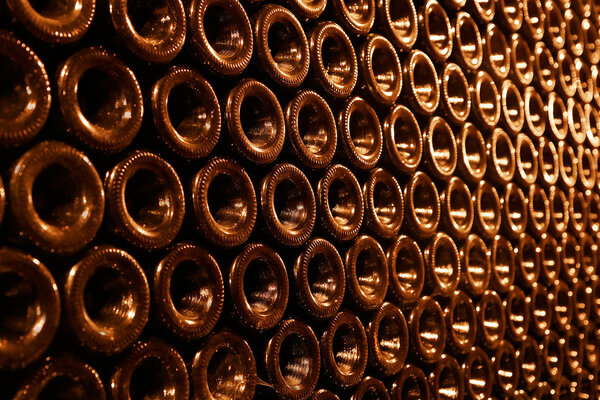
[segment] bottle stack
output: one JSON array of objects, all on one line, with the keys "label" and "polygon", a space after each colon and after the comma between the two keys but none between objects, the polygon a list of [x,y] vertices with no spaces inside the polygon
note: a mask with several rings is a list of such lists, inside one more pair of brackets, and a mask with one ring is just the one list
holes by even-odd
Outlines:
[{"label": "bottle stack", "polygon": [[63,399],[266,400],[593,399],[600,397],[600,6],[591,0],[199,0],[64,0],[58,1],[0,0],[0,400]]}]

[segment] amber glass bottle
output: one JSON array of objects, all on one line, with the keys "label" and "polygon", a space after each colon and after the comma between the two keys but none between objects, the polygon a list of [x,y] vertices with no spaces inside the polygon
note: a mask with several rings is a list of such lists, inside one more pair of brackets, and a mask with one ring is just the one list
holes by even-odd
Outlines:
[{"label": "amber glass bottle", "polygon": [[496,350],[500,344],[500,340],[504,337],[506,327],[505,312],[503,304],[501,299],[497,293],[491,290],[486,290],[481,297],[476,306],[478,317],[478,330],[477,340],[482,346],[489,350]]},{"label": "amber glass bottle", "polygon": [[264,84],[254,79],[245,78],[230,91],[225,102],[224,117],[226,121],[229,135],[233,146],[240,155],[252,163],[261,165],[271,163],[277,158],[282,150],[285,138],[285,119],[278,99],[272,91]]},{"label": "amber glass bottle", "polygon": [[305,166],[312,169],[321,169],[329,165],[335,154],[337,146],[337,131],[335,118],[327,101],[316,92],[311,90],[300,90],[288,104],[285,111],[287,140],[295,157]]},{"label": "amber glass bottle", "polygon": [[400,53],[410,51],[417,39],[418,33],[418,20],[416,8],[412,0],[393,1],[389,0],[381,0],[377,2],[377,17],[376,21],[383,32],[393,43]]},{"label": "amber glass bottle", "polygon": [[63,62],[59,68],[58,81],[58,101],[68,132],[86,145],[98,150],[114,153],[121,151],[127,147],[137,134],[141,126],[144,110],[142,92],[134,73],[115,55],[100,47],[83,48]]},{"label": "amber glass bottle", "polygon": [[410,351],[419,361],[428,364],[432,364],[438,362],[441,358],[444,351],[446,340],[446,328],[444,314],[438,302],[430,296],[424,296],[416,305],[412,310],[408,319],[409,330],[411,339]]},{"label": "amber glass bottle", "polygon": [[72,355],[65,354],[60,356],[47,358],[23,383],[13,399],[16,400],[23,400],[43,398],[61,398],[59,397],[85,398],[101,400],[106,400],[106,395],[105,388],[99,375],[93,367]]},{"label": "amber glass bottle", "polygon": [[348,293],[348,297],[354,305],[362,311],[373,310],[380,306],[384,300],[387,292],[388,284],[388,277],[387,262],[385,254],[379,243],[374,239],[367,235],[361,235],[355,239],[345,255],[345,262],[346,282]]},{"label": "amber glass bottle", "polygon": [[158,338],[152,338],[146,341],[137,342],[129,351],[121,362],[117,365],[109,382],[109,391],[112,399],[127,400],[134,398],[156,398],[168,393],[173,400],[184,400],[189,398],[189,381],[187,367],[177,350]]},{"label": "amber glass bottle", "polygon": [[217,262],[209,252],[202,247],[189,243],[179,243],[172,248],[166,256],[158,264],[154,272],[153,285],[154,307],[162,324],[174,335],[188,341],[199,339],[207,334],[213,329],[220,317],[224,301],[224,284],[220,268]]},{"label": "amber glass bottle", "polygon": [[414,115],[410,109],[402,105],[396,105],[391,109],[389,113],[382,122],[382,126],[384,138],[384,153],[385,161],[395,169],[403,173],[413,173],[417,168],[421,160],[423,151],[423,141],[420,127]]},{"label": "amber glass bottle", "polygon": [[308,240],[315,224],[316,216],[316,201],[309,180],[300,169],[289,163],[282,163],[274,166],[261,182],[261,208],[263,218],[268,230],[277,241],[288,246],[299,246]]},{"label": "amber glass bottle", "polygon": [[450,353],[458,356],[468,353],[474,344],[477,336],[477,316],[475,307],[470,297],[461,291],[455,291],[449,296],[439,296],[438,299],[443,311],[447,331],[446,336],[446,345],[445,349]]},{"label": "amber glass bottle", "polygon": [[445,62],[451,54],[453,49],[453,32],[451,24],[445,9],[435,0],[428,0],[420,7],[418,15],[420,37],[424,47],[434,60],[438,62]]},{"label": "amber glass bottle", "polygon": [[5,146],[20,145],[34,138],[45,124],[49,114],[51,101],[50,82],[44,65],[35,53],[23,42],[12,33],[0,30],[0,57],[7,86],[3,90],[3,100],[1,104],[0,121],[0,145]]},{"label": "amber glass bottle", "polygon": [[119,353],[131,345],[141,333],[147,323],[150,306],[150,292],[144,271],[135,259],[125,251],[110,246],[100,246],[91,250],[69,271],[64,290],[64,306],[65,318],[72,333],[82,346],[92,351],[107,354]]},{"label": "amber glass bottle", "polygon": [[370,364],[385,376],[391,376],[397,374],[402,369],[407,356],[409,345],[409,335],[406,321],[400,309],[391,303],[386,302],[378,309],[374,313],[367,327],[367,334],[369,345],[369,358]]},{"label": "amber glass bottle", "polygon": [[352,172],[346,167],[340,164],[335,164],[327,167],[322,178],[318,181],[316,193],[317,191],[318,210],[322,224],[327,233],[337,240],[346,241],[353,239],[357,234],[362,224],[364,216],[364,205],[362,191],[356,178]]},{"label": "amber glass bottle", "polygon": [[0,249],[0,279],[2,286],[0,290],[0,304],[5,311],[0,318],[0,335],[3,343],[0,347],[0,369],[13,369],[22,368],[40,358],[50,345],[58,328],[61,311],[61,304],[57,286],[51,274],[43,263],[32,256],[11,248],[5,247]]},{"label": "amber glass bottle", "polygon": [[[183,0],[168,0],[144,5],[137,2],[129,2],[125,0],[109,0],[109,8],[113,25],[117,33],[129,49],[137,56],[149,62],[158,63],[167,63],[174,59],[183,47],[186,37],[187,23]],[[151,12],[144,10],[145,6],[151,8]]]},{"label": "amber glass bottle", "polygon": [[470,122],[466,122],[456,136],[456,143],[458,156],[456,172],[467,184],[478,184],[483,178],[485,174],[487,166],[486,145],[482,134],[478,128]]},{"label": "amber glass bottle", "polygon": [[405,58],[403,64],[403,95],[407,100],[415,112],[424,115],[432,115],[438,106],[440,97],[440,91],[437,72],[431,59],[422,50],[414,49]]},{"label": "amber glass bottle", "polygon": [[100,178],[93,164],[83,153],[64,143],[53,141],[46,141],[38,144],[21,156],[14,165],[10,178],[8,203],[11,208],[17,227],[23,236],[46,251],[58,253],[73,253],[81,249],[94,238],[101,224],[104,212],[104,192]]},{"label": "amber glass bottle", "polygon": [[201,232],[207,240],[219,246],[232,247],[240,245],[246,241],[253,230],[256,221],[258,204],[253,184],[244,168],[235,161],[219,157],[215,157],[206,163],[193,179],[191,187],[191,200],[195,219]]},{"label": "amber glass bottle", "polygon": [[84,0],[79,2],[38,4],[27,0],[8,0],[7,4],[12,14],[32,33],[39,38],[47,42],[54,43],[71,43],[80,40],[87,31],[91,24],[95,14],[96,6],[96,0]]},{"label": "amber glass bottle", "polygon": [[309,71],[310,58],[308,41],[301,24],[293,13],[285,8],[277,5],[264,5],[253,17],[253,24],[256,52],[261,66],[272,81],[279,85],[287,87],[297,87],[303,82]]},{"label": "amber glass bottle", "polygon": [[392,384],[391,391],[391,398],[395,400],[409,399],[413,397],[421,399],[431,399],[430,386],[424,373],[421,369],[414,365],[408,364],[402,370],[396,379]]},{"label": "amber glass bottle", "polygon": [[369,375],[361,380],[354,390],[350,400],[364,400],[371,399],[388,400],[390,399],[388,391],[384,383],[378,379],[374,378]]},{"label": "amber glass bottle", "polygon": [[386,255],[388,264],[389,278],[389,286],[388,295],[397,305],[404,306],[417,302],[420,296],[424,286],[425,276],[425,270],[422,252],[417,244],[411,237],[403,235],[399,235],[388,250]]},{"label": "amber glass bottle", "polygon": [[461,264],[460,255],[455,243],[449,235],[438,231],[433,237],[423,252],[423,256],[425,263],[425,288],[427,292],[436,295],[448,295],[455,291],[458,286],[461,274]]},{"label": "amber glass bottle", "polygon": [[154,123],[161,138],[168,147],[179,156],[189,159],[196,159],[206,157],[213,149],[217,143],[221,132],[221,111],[218,98],[209,82],[193,68],[176,66],[169,69],[167,73],[155,83],[152,89],[151,103]]},{"label": "amber glass bottle", "polygon": [[341,388],[348,388],[357,385],[360,381],[365,371],[368,361],[368,339],[364,328],[358,317],[348,311],[342,311],[334,316],[327,325],[320,340],[320,346],[323,371],[324,376],[335,386]]},{"label": "amber glass bottle", "polygon": [[156,154],[146,151],[137,150],[127,156],[114,166],[105,178],[105,188],[107,195],[107,209],[113,223],[113,228],[117,234],[133,245],[146,249],[154,249],[166,247],[175,237],[181,228],[185,211],[185,202],[183,188],[176,172],[170,164]]},{"label": "amber glass bottle", "polygon": [[282,322],[275,330],[267,345],[265,353],[265,360],[266,372],[268,380],[280,397],[293,400],[306,399],[314,390],[319,378],[321,362],[318,340],[313,331],[307,324],[297,319],[289,319]]},{"label": "amber glass bottle", "polygon": [[423,138],[424,156],[423,163],[433,178],[437,180],[449,180],[454,173],[457,163],[457,149],[455,137],[451,127],[442,117],[434,116],[429,121],[423,132]]},{"label": "amber glass bottle", "polygon": [[224,2],[212,0],[194,0],[189,3],[188,13],[190,21],[190,41],[194,49],[198,53],[200,61],[215,73],[225,75],[239,75],[249,64],[253,51],[254,43],[251,23],[242,4],[237,0],[228,0]]},{"label": "amber glass bottle", "polygon": [[358,77],[358,60],[351,41],[349,37],[340,26],[332,22],[324,21],[320,21],[313,29],[309,35],[310,54],[312,73],[323,90],[330,95],[335,97],[342,98],[348,97],[352,92],[357,83]]},{"label": "amber glass bottle", "polygon": [[465,397],[471,399],[482,399],[489,398],[493,389],[493,381],[494,377],[492,364],[486,352],[482,349],[478,347],[473,347],[463,362],[462,366],[465,382]]},{"label": "amber glass bottle", "polygon": [[346,287],[346,279],[343,261],[334,245],[322,238],[312,238],[298,257],[294,266],[294,275],[295,291],[300,305],[312,319],[325,320],[336,314],[343,301]]},{"label": "amber glass bottle", "polygon": [[452,177],[440,195],[441,211],[440,226],[453,237],[457,239],[463,239],[467,237],[473,225],[474,217],[474,209],[471,192],[468,187],[460,178]]},{"label": "amber glass bottle", "polygon": [[411,178],[404,188],[405,212],[404,222],[406,230],[420,239],[425,239],[431,237],[435,232],[439,224],[441,208],[438,191],[430,177],[424,173],[418,170]]},{"label": "amber glass bottle", "polygon": [[195,400],[211,399],[216,398],[247,400],[253,399],[258,381],[256,361],[252,350],[248,344],[243,338],[228,330],[222,330],[213,333],[203,342],[199,350],[194,357],[190,367],[190,380]]},{"label": "amber glass bottle", "polygon": [[352,97],[347,100],[338,116],[338,133],[342,150],[345,158],[355,168],[365,170],[373,169],[379,160],[383,150],[383,138],[382,129],[376,112],[368,102],[359,97]]},{"label": "amber glass bottle", "polygon": [[386,170],[382,168],[375,168],[370,172],[369,177],[363,186],[363,195],[365,202],[365,222],[367,227],[377,236],[388,239],[396,237],[402,225],[404,213],[404,202],[401,187],[395,177]]},{"label": "amber glass bottle", "polygon": [[245,328],[257,331],[269,330],[275,326],[281,319],[286,309],[289,295],[289,287],[288,276],[282,259],[274,250],[264,244],[252,243],[247,245],[232,263],[229,272],[229,286],[233,317]]},{"label": "amber glass bottle", "polygon": [[361,46],[358,53],[359,69],[359,74],[361,78],[362,91],[368,96],[375,101],[386,105],[390,105],[394,103],[400,94],[402,87],[402,74],[400,61],[392,44],[388,39],[383,36],[376,34],[370,34]]}]

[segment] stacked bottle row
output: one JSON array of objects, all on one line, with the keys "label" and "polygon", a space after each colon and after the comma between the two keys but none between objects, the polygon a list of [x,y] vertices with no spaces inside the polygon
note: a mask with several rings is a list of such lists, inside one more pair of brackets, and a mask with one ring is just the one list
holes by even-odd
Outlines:
[{"label": "stacked bottle row", "polygon": [[17,400],[71,394],[77,398],[249,399],[254,398],[330,399],[475,398],[595,398],[600,354],[600,297],[597,271],[600,222],[600,76],[600,5],[579,1],[425,1],[415,7],[412,1],[289,1],[283,5],[233,0],[171,0],[149,4],[119,0],[41,6],[22,0],[0,3],[0,48],[2,89],[0,96],[0,165],[7,191],[0,182],[0,236],[9,246],[0,252],[0,329],[0,381]]}]

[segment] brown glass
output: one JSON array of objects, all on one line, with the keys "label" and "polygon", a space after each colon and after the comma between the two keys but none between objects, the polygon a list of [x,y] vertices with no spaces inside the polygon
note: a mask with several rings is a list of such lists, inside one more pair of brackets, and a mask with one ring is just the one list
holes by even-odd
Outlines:
[{"label": "brown glass", "polygon": [[520,369],[520,378],[522,386],[527,390],[531,391],[537,387],[543,371],[542,356],[538,343],[532,336],[526,336],[517,350],[517,356]]},{"label": "brown glass", "polygon": [[33,50],[12,33],[2,30],[0,34],[0,59],[2,63],[4,82],[3,94],[0,100],[0,144],[4,146],[14,146],[24,144],[36,136],[45,124],[49,114],[51,101],[50,81],[43,63]]},{"label": "brown glass", "polygon": [[429,177],[424,173],[419,171],[413,175],[411,179],[404,188],[405,210],[405,215],[404,219],[407,230],[419,238],[430,238],[438,227],[440,216],[440,205],[438,192],[435,186]]},{"label": "brown glass", "polygon": [[445,10],[436,0],[428,0],[420,7],[418,15],[420,37],[427,54],[431,56],[437,62],[445,62],[451,54],[453,49],[453,30]]},{"label": "brown glass", "polygon": [[537,144],[538,162],[538,182],[545,187],[550,187],[558,182],[559,175],[559,164],[558,153],[554,142],[543,137],[541,137]]},{"label": "brown glass", "polygon": [[370,34],[362,44],[358,53],[359,65],[360,73],[363,85],[363,91],[372,99],[381,104],[390,105],[394,103],[399,96],[402,88],[402,74],[400,61],[393,45],[386,37],[376,34]]},{"label": "brown glass", "polygon": [[219,319],[223,308],[225,294],[223,279],[219,265],[215,259],[206,249],[191,243],[179,243],[173,247],[165,257],[158,263],[153,276],[153,293],[155,310],[162,324],[174,335],[187,341],[200,339],[212,331]]},{"label": "brown glass", "polygon": [[99,229],[103,218],[105,198],[101,180],[94,166],[85,154],[66,144],[55,141],[45,141],[37,144],[25,153],[15,162],[10,175],[8,201],[17,228],[22,235],[38,247],[50,252],[71,254],[81,249],[94,239]]},{"label": "brown glass", "polygon": [[402,370],[396,379],[392,384],[390,393],[392,399],[396,400],[409,399],[413,398],[413,396],[420,399],[430,399],[431,397],[430,387],[424,372],[419,368],[411,364],[407,364]]},{"label": "brown glass", "polygon": [[440,195],[441,211],[440,226],[453,237],[457,239],[463,239],[467,237],[473,225],[474,215],[474,208],[471,193],[468,187],[460,178],[452,177]]},{"label": "brown glass", "polygon": [[365,371],[368,360],[368,342],[365,330],[360,320],[355,315],[348,311],[342,311],[334,316],[328,323],[320,340],[321,357],[324,376],[335,386],[341,388],[348,388],[357,385],[360,381]]},{"label": "brown glass", "polygon": [[418,33],[418,20],[416,8],[412,0],[395,1],[389,0],[379,0],[377,3],[377,20],[380,28],[383,32],[392,42],[399,52],[405,52],[410,51],[417,39]]},{"label": "brown glass", "polygon": [[487,164],[486,151],[486,145],[483,137],[481,133],[474,124],[467,122],[456,136],[456,143],[458,155],[456,173],[466,182],[470,184],[475,184],[479,182],[485,174]]},{"label": "brown glass", "polygon": [[374,313],[368,324],[367,331],[367,335],[369,346],[369,361],[371,366],[385,376],[390,376],[395,375],[402,370],[406,359],[409,347],[409,335],[407,323],[400,309],[391,303],[385,302]]},{"label": "brown glass", "polygon": [[254,228],[257,215],[257,200],[252,181],[243,167],[233,160],[219,157],[209,160],[201,170],[194,177],[191,187],[191,200],[194,216],[201,232],[206,239],[219,246],[232,247],[240,245],[247,240]]},{"label": "brown glass", "polygon": [[316,202],[309,180],[299,168],[289,163],[282,163],[274,166],[261,182],[261,207],[263,219],[269,231],[276,241],[288,246],[298,246],[304,243],[309,239],[316,221]]},{"label": "brown glass", "polygon": [[357,83],[358,75],[358,64],[357,57],[349,37],[340,26],[332,22],[322,21],[316,25],[308,36],[309,40],[312,73],[323,90],[330,95],[335,97],[342,98],[349,96]]},{"label": "brown glass", "polygon": [[266,373],[268,381],[279,396],[288,399],[305,399],[315,390],[319,376],[321,363],[318,340],[310,326],[298,319],[288,319],[281,322],[274,332],[266,347],[265,354],[265,361]]},{"label": "brown glass", "polygon": [[384,139],[384,156],[387,162],[393,166],[393,168],[403,173],[411,173],[415,171],[421,161],[423,150],[423,141],[420,127],[414,115],[410,109],[402,105],[396,105],[391,109],[389,113],[382,122],[383,135]]},{"label": "brown glass", "polygon": [[424,158],[423,162],[432,177],[437,180],[448,180],[454,173],[457,163],[457,150],[455,138],[452,129],[442,117],[434,116],[429,121],[427,125],[424,129],[423,139],[424,153]]},{"label": "brown glass", "polygon": [[505,395],[511,395],[519,385],[519,372],[520,366],[516,350],[510,341],[506,340],[501,340],[490,361],[492,363],[495,374],[495,389]]},{"label": "brown glass", "polygon": [[501,227],[505,235],[511,239],[516,239],[526,230],[528,219],[528,207],[527,199],[521,188],[513,183],[511,182],[506,185],[504,193],[501,198],[502,210],[501,209],[502,221]]},{"label": "brown glass", "polygon": [[16,369],[25,367],[38,359],[46,352],[52,341],[59,325],[61,310],[61,303],[58,288],[52,275],[45,265],[37,259],[30,255],[9,247],[2,247],[0,251],[0,280],[4,283],[0,295],[0,303],[5,311],[0,315],[0,339],[3,343],[0,347],[0,369]]},{"label": "brown glass", "polygon": [[242,4],[237,0],[194,0],[189,3],[188,11],[190,32],[190,41],[194,50],[199,56],[199,60],[211,70],[216,73],[223,75],[239,75],[249,64],[253,51],[254,43],[251,23]]},{"label": "brown glass", "polygon": [[328,166],[322,178],[318,183],[316,191],[318,210],[321,222],[327,233],[337,240],[346,241],[353,239],[357,234],[362,224],[364,216],[364,211],[362,191],[356,178],[350,170],[341,164],[336,164]]},{"label": "brown glass", "polygon": [[310,317],[320,320],[330,319],[337,312],[341,305],[345,292],[346,282],[344,265],[342,259],[334,245],[322,238],[311,238],[297,259],[293,269],[296,294],[301,307],[305,310]]},{"label": "brown glass", "polygon": [[505,293],[509,291],[514,281],[516,273],[515,254],[512,246],[509,240],[502,236],[498,235],[493,238],[489,247],[491,269],[490,288],[500,293]]},{"label": "brown glass", "polygon": [[530,317],[529,306],[526,295],[520,287],[512,285],[508,291],[503,301],[504,308],[506,316],[506,330],[505,334],[507,337],[515,342],[521,342],[528,333]]},{"label": "brown glass", "polygon": [[408,319],[409,330],[411,337],[411,341],[410,352],[421,362],[428,364],[434,364],[440,360],[444,351],[446,339],[446,330],[444,314],[438,302],[431,297],[425,295],[416,305],[412,310]]},{"label": "brown glass", "polygon": [[471,15],[463,11],[459,11],[456,16],[453,23],[454,33],[454,46],[455,50],[453,53],[454,58],[461,67],[467,71],[474,71],[480,68],[483,61],[483,47],[481,34],[476,22]]},{"label": "brown glass", "polygon": [[346,284],[350,301],[359,309],[362,311],[374,310],[382,304],[385,298],[388,286],[388,279],[387,262],[385,254],[379,242],[367,235],[361,235],[354,240],[346,253],[345,260]]},{"label": "brown glass", "polygon": [[468,399],[482,399],[489,398],[493,389],[493,366],[486,352],[482,349],[478,347],[473,347],[463,362],[462,366],[465,382],[465,397]]},{"label": "brown glass", "polygon": [[144,249],[156,249],[165,247],[172,242],[182,226],[185,210],[185,201],[183,188],[176,171],[169,163],[156,154],[148,151],[136,150],[119,161],[108,173],[104,183],[106,194],[107,211],[113,223],[113,230],[131,244]]},{"label": "brown glass", "polygon": [[363,195],[365,202],[365,221],[366,225],[376,236],[388,239],[396,237],[402,225],[404,213],[404,201],[401,186],[393,175],[383,168],[376,168],[370,171],[369,177],[363,186]]},{"label": "brown glass", "polygon": [[289,291],[288,275],[282,259],[274,250],[263,244],[251,243],[246,245],[239,255],[234,259],[229,270],[229,289],[233,316],[243,327],[255,331],[263,331],[271,329],[282,319],[288,303]]},{"label": "brown glass", "polygon": [[338,115],[338,133],[342,151],[352,167],[365,170],[373,169],[379,160],[383,150],[383,135],[381,126],[376,112],[369,103],[360,97],[353,97],[346,100],[343,107]]},{"label": "brown glass", "polygon": [[531,314],[530,323],[530,333],[539,336],[543,337],[551,327],[552,315],[552,302],[548,292],[545,286],[537,282],[531,286],[531,289],[529,295],[529,309]]},{"label": "brown glass", "polygon": [[253,163],[262,165],[272,163],[279,155],[283,147],[285,136],[285,119],[278,98],[265,84],[253,79],[245,78],[228,93],[224,109],[224,117],[232,144],[236,151],[245,159]]},{"label": "brown glass", "polygon": [[273,82],[279,85],[287,87],[298,87],[305,79],[309,71],[310,56],[309,51],[309,44],[300,22],[292,12],[281,6],[269,4],[262,7],[253,17],[253,25],[256,53],[262,68]]},{"label": "brown glass", "polygon": [[333,159],[337,146],[337,131],[335,118],[326,100],[321,97],[317,92],[310,90],[300,90],[288,104],[285,111],[286,127],[286,136],[294,154],[302,164],[312,169],[318,169],[325,168]]},{"label": "brown glass", "polygon": [[191,384],[196,399],[225,399],[250,400],[254,398],[255,389],[258,382],[256,362],[252,349],[243,338],[228,330],[222,330],[213,333],[206,339],[194,357],[190,367]]},{"label": "brown glass", "polygon": [[454,396],[458,398],[464,398],[464,394],[465,390],[464,385],[464,378],[462,369],[455,358],[449,355],[444,354],[441,359],[432,370],[428,378],[431,388],[431,398],[437,400],[448,399]]},{"label": "brown glass", "polygon": [[188,159],[196,159],[208,156],[217,144],[221,129],[221,111],[218,98],[209,82],[197,71],[188,67],[171,67],[167,73],[155,83],[152,89],[151,105],[154,123],[162,140],[175,154]]},{"label": "brown glass", "polygon": [[126,354],[116,367],[109,382],[109,391],[111,398],[116,399],[150,398],[164,395],[168,392],[173,400],[181,400],[188,399],[190,387],[187,369],[184,361],[176,349],[160,339],[152,338],[146,341],[137,342]]},{"label": "brown glass", "polygon": [[480,181],[472,197],[475,211],[474,215],[473,230],[485,239],[491,239],[499,232],[501,224],[501,203],[500,198],[494,186],[486,181]]},{"label": "brown glass", "polygon": [[423,256],[425,263],[425,284],[424,289],[433,295],[448,295],[455,291],[460,281],[461,275],[461,264],[460,255],[455,243],[451,237],[446,234],[438,231],[432,238],[423,252]]},{"label": "brown glass", "polygon": [[414,49],[405,57],[403,64],[403,88],[402,92],[404,97],[415,112],[422,115],[431,115],[437,109],[440,97],[440,91],[437,73],[431,59],[422,50]]},{"label": "brown glass", "polygon": [[99,400],[106,400],[106,395],[105,388],[101,379],[98,373],[93,367],[74,356],[70,354],[65,354],[48,358],[31,373],[24,381],[13,398],[15,400],[23,400],[43,398],[47,396],[50,398],[59,398],[62,396],[70,394],[76,397],[72,398],[91,398]]},{"label": "brown glass", "polygon": [[445,323],[447,331],[446,334],[446,343],[445,350],[458,356],[468,353],[474,344],[476,339],[477,331],[477,316],[475,307],[470,297],[461,291],[456,291],[447,297],[439,297],[439,302],[444,314]]},{"label": "brown glass", "polygon": [[493,129],[498,123],[500,119],[501,113],[500,100],[501,102],[500,94],[497,86],[491,76],[483,70],[480,70],[470,78],[470,89],[472,106],[471,111],[472,116],[480,129],[487,130]]},{"label": "brown glass", "polygon": [[106,354],[114,354],[123,351],[137,340],[147,322],[150,308],[150,291],[145,274],[138,262],[128,253],[115,247],[99,246],[90,251],[70,269],[64,287],[64,309],[67,326],[80,344],[88,350]]},{"label": "brown glass", "polygon": [[27,0],[8,0],[7,5],[13,16],[18,20],[34,35],[38,38],[50,43],[64,44],[76,42],[82,38],[88,30],[94,18],[96,7],[96,0],[86,0],[79,2],[68,2],[60,4],[41,4]]},{"label": "brown glass", "polygon": [[388,250],[386,256],[388,264],[389,278],[388,296],[393,299],[395,304],[402,306],[412,304],[418,301],[424,286],[425,276],[425,268],[422,254],[418,245],[411,237],[403,235],[399,235],[394,241]]},{"label": "brown glass", "polygon": [[154,11],[140,18],[144,13],[142,4],[125,0],[108,0],[113,27],[130,51],[140,58],[153,63],[167,63],[173,60],[181,50],[185,42],[187,23],[183,0],[165,0],[150,5]]},{"label": "brown glass", "polygon": [[552,284],[558,277],[560,273],[561,262],[560,257],[560,249],[557,241],[552,234],[544,233],[540,237],[538,244],[540,255],[540,280],[547,284]]}]

